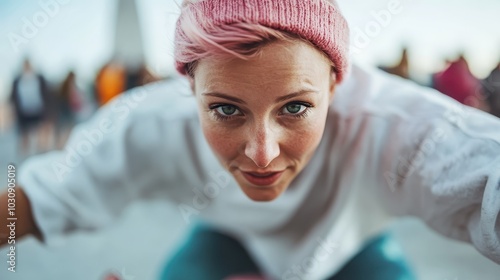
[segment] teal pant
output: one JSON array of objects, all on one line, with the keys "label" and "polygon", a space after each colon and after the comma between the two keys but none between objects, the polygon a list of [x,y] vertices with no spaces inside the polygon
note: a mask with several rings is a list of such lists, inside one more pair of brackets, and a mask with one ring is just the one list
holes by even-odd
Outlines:
[{"label": "teal pant", "polygon": [[[236,240],[230,237],[203,226],[195,228],[185,245],[169,261],[161,274],[160,280],[220,280],[236,274],[259,274],[259,269],[241,244]],[[336,274],[327,279],[334,280],[416,280],[411,270],[405,261],[396,241],[389,234],[384,234],[368,242],[365,247]]]}]

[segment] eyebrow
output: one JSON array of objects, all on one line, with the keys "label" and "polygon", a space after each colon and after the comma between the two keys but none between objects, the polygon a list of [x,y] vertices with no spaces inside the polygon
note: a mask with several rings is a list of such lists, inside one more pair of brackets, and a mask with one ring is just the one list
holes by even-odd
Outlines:
[{"label": "eyebrow", "polygon": [[276,99],[276,103],[285,101],[286,100],[294,98],[298,96],[310,93],[318,93],[318,91],[314,90],[300,90],[300,91],[283,96],[279,97]]},{"label": "eyebrow", "polygon": [[208,96],[212,96],[221,98],[229,100],[238,103],[247,105],[246,104],[246,102],[244,100],[228,95],[220,93],[214,92],[210,92],[212,93],[203,93],[202,95]]},{"label": "eyebrow", "polygon": [[[239,98],[231,96],[226,94],[214,92],[209,92],[211,93],[204,93],[201,95],[217,97],[229,100],[238,103],[246,105],[245,101]],[[277,103],[294,98],[298,96],[310,93],[318,93],[318,91],[312,90],[300,90],[300,91],[289,94],[284,96],[279,97],[274,101]]]}]

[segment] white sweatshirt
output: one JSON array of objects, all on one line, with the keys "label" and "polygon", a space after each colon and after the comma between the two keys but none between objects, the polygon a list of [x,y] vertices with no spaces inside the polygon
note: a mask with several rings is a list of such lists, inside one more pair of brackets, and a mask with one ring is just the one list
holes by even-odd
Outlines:
[{"label": "white sweatshirt", "polygon": [[435,91],[383,73],[354,66],[346,81],[339,87],[330,108],[323,139],[311,161],[280,197],[271,202],[253,202],[244,195],[234,180],[219,164],[204,139],[198,120],[196,102],[186,81],[182,79],[162,82],[134,90],[115,100],[97,113],[93,119],[74,130],[64,151],[50,153],[32,158],[20,168],[19,181],[30,199],[36,221],[46,242],[76,230],[100,228],[108,224],[133,200],[162,198],[177,206],[180,215],[188,222],[200,219],[239,239],[264,271],[276,279],[323,279],[335,273],[356,253],[367,239],[382,230],[391,217],[406,215],[418,216],[432,228],[446,236],[471,243],[485,256],[500,264],[500,120],[485,113],[466,107]]}]

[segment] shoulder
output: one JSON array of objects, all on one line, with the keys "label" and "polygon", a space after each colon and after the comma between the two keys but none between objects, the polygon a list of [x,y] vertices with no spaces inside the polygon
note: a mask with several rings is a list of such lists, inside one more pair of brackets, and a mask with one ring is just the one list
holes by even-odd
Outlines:
[{"label": "shoulder", "polygon": [[472,150],[482,147],[490,147],[490,152],[497,151],[500,146],[500,119],[478,110],[464,105],[430,88],[424,87],[409,81],[373,69],[365,69],[355,66],[346,80],[338,89],[337,95],[330,107],[329,125],[336,129],[332,137],[348,137],[346,143],[357,142],[372,148],[369,153],[378,153],[388,156],[413,158],[417,150],[427,147],[429,143],[435,148],[439,143],[442,149],[432,148],[433,154],[448,153],[452,149],[465,149],[465,144]]},{"label": "shoulder", "polygon": [[388,74],[377,69],[364,68],[356,65],[354,65],[351,70],[350,74],[344,83],[340,85],[337,91],[337,95],[330,107],[332,111],[344,118],[348,118],[364,116],[368,116],[390,119],[398,118],[406,120],[415,120],[421,118],[429,119],[429,117],[441,115],[447,110],[455,110],[462,105],[433,89],[419,85],[411,81]]},{"label": "shoulder", "polygon": [[182,146],[186,133],[195,133],[199,128],[195,100],[186,81],[179,79],[171,79],[132,89],[122,94],[99,109],[91,119],[77,126],[74,130],[71,138],[77,145],[94,134],[101,144],[107,144],[113,146],[125,145],[136,153],[141,152],[149,155],[154,148],[171,151]]},{"label": "shoulder", "polygon": [[[475,131],[474,133],[481,134],[479,127],[481,122],[490,127],[498,127],[499,119],[488,114],[464,105],[445,95],[435,90],[395,76],[384,73],[380,70],[363,68],[354,66],[345,83],[339,86],[336,97],[330,106],[330,112],[342,120],[351,119],[380,119],[387,123],[397,123],[418,126],[434,126],[438,123],[445,123],[465,132]],[[489,133],[493,133],[493,129],[488,129]],[[494,137],[498,139],[500,137],[497,133]]]}]

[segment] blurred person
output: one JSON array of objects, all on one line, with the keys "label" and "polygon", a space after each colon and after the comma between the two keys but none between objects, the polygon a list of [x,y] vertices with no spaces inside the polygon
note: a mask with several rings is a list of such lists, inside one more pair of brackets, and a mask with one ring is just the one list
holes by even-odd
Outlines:
[{"label": "blurred person", "polygon": [[[348,61],[349,28],[334,0],[202,0],[183,2],[175,36],[175,67],[185,78],[160,82],[137,88],[102,107],[92,120],[74,128],[65,150],[34,157],[21,166],[18,176],[17,206],[20,210],[17,238],[30,233],[47,243],[78,230],[100,229],[111,223],[133,201],[140,199],[164,199],[176,206],[180,217],[193,226],[185,244],[168,260],[159,279],[236,279],[258,274],[260,279],[380,279],[387,280],[416,279],[394,237],[386,233],[387,223],[400,216],[416,216],[442,235],[471,244],[488,259],[500,264],[500,195],[498,188],[500,181],[500,120],[476,109],[462,106],[458,102],[435,91],[375,70],[362,68]],[[0,209],[0,220],[6,221],[6,209]],[[8,198],[5,191],[0,197],[3,202]]]},{"label": "blurred person", "polygon": [[18,125],[22,139],[21,144],[21,154],[28,154],[30,146],[30,139],[35,138],[38,144],[38,149],[47,148],[47,143],[50,133],[47,122],[49,112],[50,96],[45,78],[40,74],[34,71],[29,59],[25,59],[23,65],[23,70],[15,79],[12,86],[11,98],[14,105]]},{"label": "blurred person", "polygon": [[464,56],[460,55],[455,61],[451,61],[445,69],[433,76],[433,88],[451,97],[461,103],[470,106],[474,105],[474,100],[476,100],[480,89],[481,88],[479,80],[471,73],[467,62]]},{"label": "blurred person", "polygon": [[399,76],[406,79],[410,79],[409,71],[409,67],[408,52],[407,48],[405,46],[402,51],[401,57],[399,61],[396,65],[389,67],[381,66],[380,69],[388,73]]},{"label": "blurred person", "polygon": [[[13,120],[13,114],[10,102],[8,102],[8,97],[7,100],[4,100],[0,99],[0,136],[4,133],[12,126]],[[7,88],[9,88],[5,82],[5,80],[0,77],[0,96],[8,96],[8,91],[10,91],[11,90]]]},{"label": "blurred person", "polygon": [[11,107],[9,103],[0,101],[0,134],[6,132],[11,126],[13,122],[13,115]]},{"label": "blurred person", "polygon": [[113,60],[107,63],[102,67],[98,73],[95,81],[96,99],[98,106],[102,106],[121,93],[126,90],[126,72],[125,68],[122,63],[118,62],[115,58]]},{"label": "blurred person", "polygon": [[126,88],[128,90],[136,87],[145,85],[159,80],[148,68],[143,62],[139,67],[129,67],[127,71]]},{"label": "blurred person", "polygon": [[159,77],[150,70],[146,64],[144,64],[140,67],[139,71],[140,83],[139,85],[141,86],[156,82],[160,80],[160,77]]},{"label": "blurred person", "polygon": [[483,90],[490,113],[500,118],[500,62],[491,72],[488,77],[483,80]]},{"label": "blurred person", "polygon": [[64,145],[71,129],[77,120],[79,115],[85,108],[83,93],[78,86],[76,82],[76,76],[74,72],[70,71],[64,80],[62,84],[57,97],[58,109],[56,141],[56,147],[61,149]]}]

